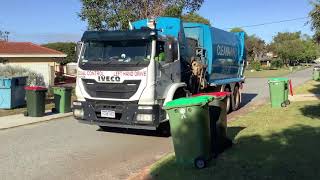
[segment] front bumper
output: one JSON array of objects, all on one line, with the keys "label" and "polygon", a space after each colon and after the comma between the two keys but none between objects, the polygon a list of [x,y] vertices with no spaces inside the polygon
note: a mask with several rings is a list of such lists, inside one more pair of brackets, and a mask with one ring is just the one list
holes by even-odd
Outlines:
[{"label": "front bumper", "polygon": [[[156,130],[162,119],[165,119],[165,115],[164,110],[161,109],[159,105],[138,105],[138,101],[131,102],[107,101],[86,100],[88,101],[79,102],[74,103],[73,110],[74,114],[76,119],[83,123],[96,125],[100,126],[117,127],[126,128],[141,129]],[[110,110],[115,111],[116,117],[112,118],[101,117],[101,110]],[[150,117],[150,118],[146,120],[138,119],[142,115]],[[84,112],[79,117],[79,113],[75,113],[80,111]],[[149,108],[142,108],[147,107]]]}]

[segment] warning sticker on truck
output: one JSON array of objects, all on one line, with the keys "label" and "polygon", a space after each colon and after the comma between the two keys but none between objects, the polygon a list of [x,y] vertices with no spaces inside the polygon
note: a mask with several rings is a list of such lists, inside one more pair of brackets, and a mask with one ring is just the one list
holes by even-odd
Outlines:
[{"label": "warning sticker on truck", "polygon": [[89,71],[83,70],[85,71],[78,71],[77,77],[82,78],[86,79],[86,78],[90,79],[97,78],[102,76],[111,77],[143,77],[147,76],[147,72],[146,70],[134,71]]}]

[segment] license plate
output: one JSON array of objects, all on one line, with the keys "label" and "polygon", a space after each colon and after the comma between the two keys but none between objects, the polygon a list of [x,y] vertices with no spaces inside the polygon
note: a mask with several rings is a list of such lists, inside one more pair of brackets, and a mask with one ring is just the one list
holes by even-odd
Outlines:
[{"label": "license plate", "polygon": [[116,111],[108,110],[101,110],[101,117],[111,118],[115,118],[116,117],[115,112]]}]

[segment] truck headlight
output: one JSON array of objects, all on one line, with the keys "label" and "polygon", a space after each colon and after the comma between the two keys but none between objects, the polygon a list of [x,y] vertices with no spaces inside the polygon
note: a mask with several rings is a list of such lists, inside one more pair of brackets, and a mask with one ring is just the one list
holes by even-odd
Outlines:
[{"label": "truck headlight", "polygon": [[74,101],[73,104],[73,106],[81,106],[82,104],[82,103],[78,101]]},{"label": "truck headlight", "polygon": [[141,121],[150,122],[153,120],[153,115],[151,114],[138,114],[136,118],[137,118],[137,121]]},{"label": "truck headlight", "polygon": [[84,110],[82,109],[74,109],[73,112],[74,117],[77,119],[84,119]]}]

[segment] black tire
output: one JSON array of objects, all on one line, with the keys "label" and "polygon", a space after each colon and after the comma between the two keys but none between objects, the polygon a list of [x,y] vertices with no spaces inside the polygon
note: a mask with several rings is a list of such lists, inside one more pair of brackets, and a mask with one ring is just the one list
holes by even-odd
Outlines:
[{"label": "black tire", "polygon": [[235,111],[239,109],[240,107],[240,103],[241,99],[240,101],[241,96],[240,95],[240,91],[238,86],[235,86],[233,94],[234,100],[234,106],[232,108],[233,111]]},{"label": "black tire", "polygon": [[284,103],[286,103],[286,105],[290,105],[291,104],[290,100],[288,100]]},{"label": "black tire", "polygon": [[[232,107],[231,96],[228,96],[226,102],[227,100],[226,111],[228,113],[232,112]],[[229,92],[231,92],[230,88],[228,87],[227,86],[224,90],[224,91]]]},{"label": "black tire", "polygon": [[282,102],[284,103],[281,103],[281,107],[286,107],[287,106],[286,102]]},{"label": "black tire", "polygon": [[111,128],[107,126],[99,126],[102,131],[110,131]]},{"label": "black tire", "polygon": [[57,109],[55,108],[53,108],[51,109],[52,113],[57,113]]},{"label": "black tire", "polygon": [[170,125],[168,121],[162,123],[158,126],[157,130],[157,134],[161,136],[162,137],[169,137],[171,136]]},{"label": "black tire", "polygon": [[201,169],[205,168],[207,164],[206,165],[206,160],[203,158],[197,158],[196,160],[195,158],[194,165],[197,169]]}]

